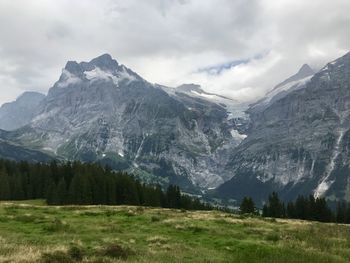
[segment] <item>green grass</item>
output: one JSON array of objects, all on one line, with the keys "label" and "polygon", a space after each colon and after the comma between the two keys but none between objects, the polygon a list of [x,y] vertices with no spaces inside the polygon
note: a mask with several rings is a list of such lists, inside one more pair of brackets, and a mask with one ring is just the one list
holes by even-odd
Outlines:
[{"label": "green grass", "polygon": [[241,216],[218,212],[186,212],[176,210],[121,206],[120,207],[94,206],[81,207],[77,206],[59,207],[46,207],[43,201],[29,201],[24,204],[18,203],[0,203],[0,262],[137,262],[281,262],[285,263],[292,262],[350,262],[350,226],[290,220],[275,220]]}]

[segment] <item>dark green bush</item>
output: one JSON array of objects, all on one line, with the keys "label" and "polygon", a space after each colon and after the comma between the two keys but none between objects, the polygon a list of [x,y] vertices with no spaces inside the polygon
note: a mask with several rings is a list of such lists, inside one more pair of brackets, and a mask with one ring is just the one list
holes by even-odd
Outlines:
[{"label": "dark green bush", "polygon": [[66,253],[62,251],[54,251],[56,252],[48,253],[44,253],[41,257],[39,261],[39,263],[74,263],[74,260]]},{"label": "dark green bush", "polygon": [[108,257],[118,259],[127,259],[130,255],[134,254],[133,253],[130,249],[122,247],[121,245],[117,244],[110,244],[103,248],[102,251],[102,255]]}]

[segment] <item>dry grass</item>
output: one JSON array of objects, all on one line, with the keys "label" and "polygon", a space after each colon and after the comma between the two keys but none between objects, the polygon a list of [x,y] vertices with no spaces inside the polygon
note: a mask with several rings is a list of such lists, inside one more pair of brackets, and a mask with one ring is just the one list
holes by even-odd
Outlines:
[{"label": "dry grass", "polygon": [[100,206],[47,207],[37,202],[26,204],[16,203],[0,203],[0,262],[58,262],[62,261],[73,262],[222,262],[281,262],[285,263],[298,262],[350,262],[350,227],[346,225],[326,224],[296,220],[272,220],[255,217],[244,217],[215,211],[205,212],[187,212],[169,209],[156,209],[125,206],[116,207]]}]

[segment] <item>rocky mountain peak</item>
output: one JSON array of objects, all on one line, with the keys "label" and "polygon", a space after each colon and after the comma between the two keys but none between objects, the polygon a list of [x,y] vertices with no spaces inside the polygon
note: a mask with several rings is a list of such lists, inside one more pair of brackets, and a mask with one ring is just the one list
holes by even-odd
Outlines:
[{"label": "rocky mountain peak", "polygon": [[269,105],[275,101],[280,99],[284,97],[291,92],[295,90],[304,88],[306,83],[308,82],[315,73],[312,69],[308,64],[303,64],[301,68],[293,75],[277,85],[265,95],[265,97],[250,105],[249,113],[264,111],[263,110]]},{"label": "rocky mountain peak", "polygon": [[299,70],[296,75],[298,75],[298,77],[302,78],[315,74],[314,70],[307,64],[303,64],[301,68]]},{"label": "rocky mountain peak", "polygon": [[111,57],[112,56],[108,54],[104,54],[102,55],[97,57],[93,59],[89,62],[81,62],[79,63],[75,61],[68,61],[64,69],[71,73],[75,75],[79,75],[85,71],[90,71],[94,69],[94,68],[98,68],[105,71],[109,71],[112,72],[118,70],[119,65],[117,61]]},{"label": "rocky mountain peak", "polygon": [[101,69],[102,70],[106,70],[113,71],[117,70],[119,65],[117,61],[111,57],[112,56],[108,54],[104,54],[102,55],[97,57],[93,59],[89,62],[88,63],[84,62],[80,63],[80,64],[84,69],[85,70],[91,70],[95,67],[97,67]]},{"label": "rocky mountain peak", "polygon": [[75,75],[79,75],[80,74],[82,70],[81,71],[81,66],[75,61],[68,61],[66,64],[65,68],[64,69],[71,73]]},{"label": "rocky mountain peak", "polygon": [[104,54],[97,57],[88,62],[84,62],[68,61],[59,79],[55,84],[53,88],[49,91],[49,95],[63,88],[79,85],[85,83],[84,85],[90,83],[94,83],[97,81],[107,82],[111,82],[118,87],[121,81],[129,83],[136,80],[143,80],[139,75],[134,72],[123,65],[117,64],[119,63],[108,54]]},{"label": "rocky mountain peak", "polygon": [[309,77],[315,74],[315,73],[308,64],[304,64],[299,70],[297,73],[288,78],[284,81],[277,85],[272,91],[275,90],[279,89],[281,87],[286,85],[286,84],[301,80],[307,77]]},{"label": "rocky mountain peak", "polygon": [[46,95],[36,92],[25,92],[16,99],[15,101],[3,104],[0,109],[0,129],[9,130],[14,130],[19,128],[29,123],[32,119],[35,113],[38,106],[44,99]]}]

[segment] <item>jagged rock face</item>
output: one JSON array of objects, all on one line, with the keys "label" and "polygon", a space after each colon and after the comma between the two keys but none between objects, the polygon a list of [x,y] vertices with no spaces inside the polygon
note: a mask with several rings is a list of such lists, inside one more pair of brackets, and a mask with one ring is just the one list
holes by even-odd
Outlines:
[{"label": "jagged rock face", "polygon": [[215,193],[224,196],[239,199],[246,195],[254,196],[256,200],[263,200],[273,190],[279,191],[284,199],[294,198],[299,194],[313,194],[317,197],[324,196],[332,200],[336,198],[350,200],[350,171],[349,167],[350,119],[350,52],[343,57],[326,65],[322,70],[315,74],[303,89],[296,90],[276,101],[262,111],[251,111],[252,128],[248,137],[234,152],[226,169],[228,173],[234,173],[233,178],[218,188]]},{"label": "jagged rock face", "polygon": [[35,115],[37,108],[39,104],[45,97],[45,95],[35,92],[26,92],[19,96],[16,101],[2,105],[0,109],[0,129],[11,131],[17,129],[26,125],[30,122]]},{"label": "jagged rock face", "polygon": [[266,96],[256,102],[256,103],[252,104],[248,110],[248,114],[254,114],[254,112],[260,112],[264,110],[274,103],[275,101],[279,100],[287,95],[293,91],[305,88],[307,83],[309,82],[311,78],[315,73],[307,64],[304,64],[297,73],[275,86],[272,90],[267,93]]},{"label": "jagged rock face", "polygon": [[60,78],[50,90],[47,97],[41,103],[36,116],[29,125],[17,132],[15,137],[17,141],[24,145],[29,145],[67,159],[79,159],[85,161],[100,161],[109,164],[118,169],[136,168],[153,174],[165,181],[178,184],[185,189],[192,189],[215,187],[228,179],[221,176],[220,172],[227,162],[228,152],[240,143],[242,138],[233,137],[231,132],[235,124],[229,121],[227,112],[223,105],[202,100],[187,97],[171,96],[160,87],[149,83],[128,68],[119,64],[108,55],[104,55],[87,63],[68,62]]}]

